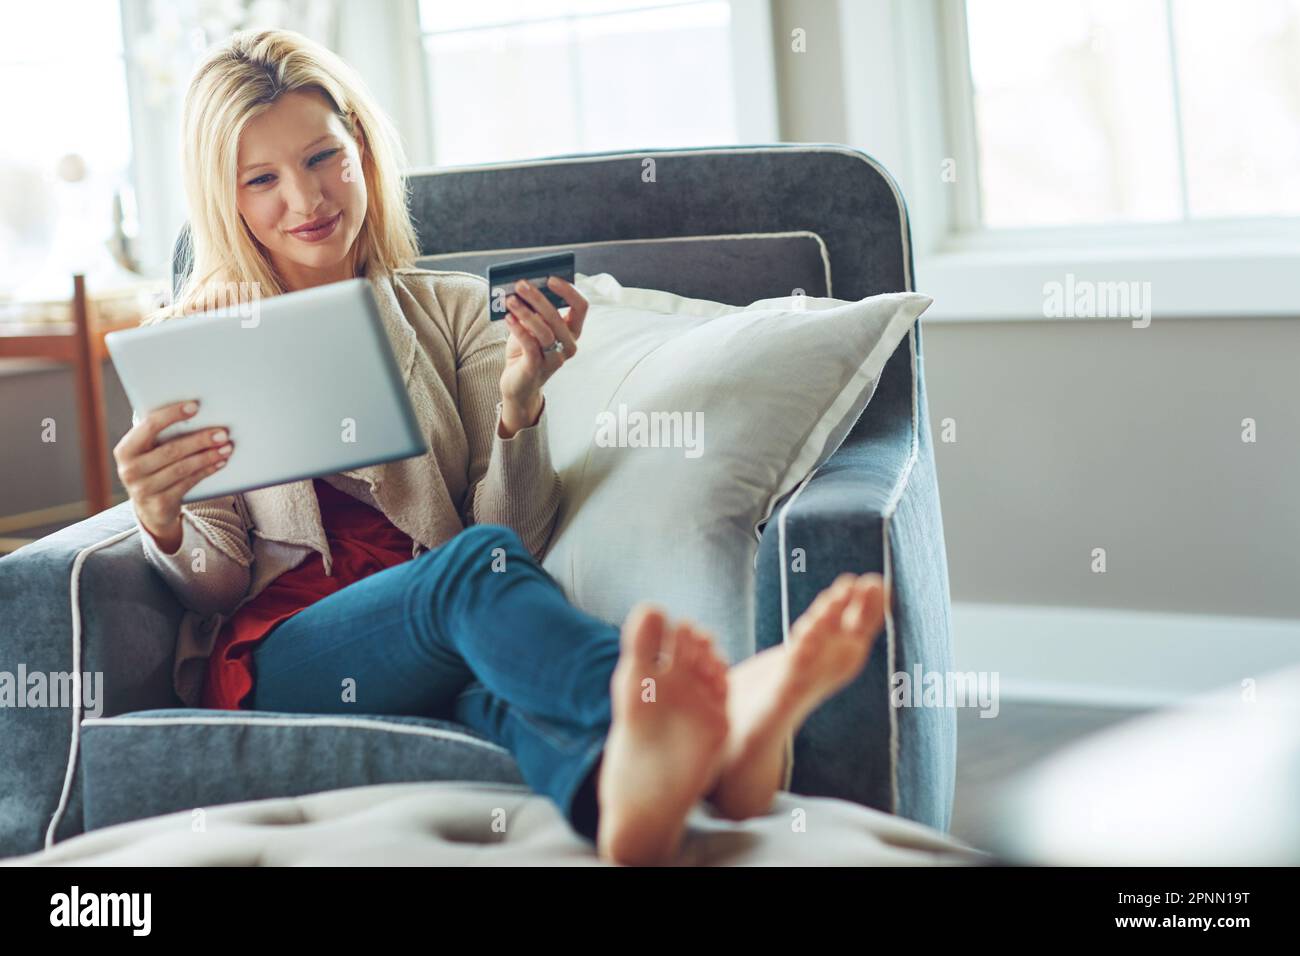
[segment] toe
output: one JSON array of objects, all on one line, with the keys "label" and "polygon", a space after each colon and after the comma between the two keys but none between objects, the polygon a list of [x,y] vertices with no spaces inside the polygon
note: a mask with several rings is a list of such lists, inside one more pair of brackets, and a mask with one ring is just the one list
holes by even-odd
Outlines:
[{"label": "toe", "polygon": [[707,639],[703,637],[696,632],[692,632],[692,640],[695,646],[695,652],[693,662],[693,667],[697,675],[701,677],[708,677],[711,672],[709,659],[711,655],[711,647]]},{"label": "toe", "polygon": [[823,629],[829,624],[837,624],[854,596],[855,592],[851,585],[842,589],[838,589],[828,594],[825,602],[813,616],[812,621],[814,629]]},{"label": "toe", "polygon": [[846,573],[837,577],[831,586],[827,589],[829,596],[832,600],[840,600],[852,595],[859,576],[851,573]]},{"label": "toe", "polygon": [[653,664],[662,650],[668,628],[666,617],[662,610],[653,605],[643,603],[634,607],[627,617],[622,633],[625,649],[637,663],[646,666]]},{"label": "toe", "polygon": [[[834,584],[822,590],[799,618],[791,632],[792,643],[802,641],[805,637],[816,632],[825,631],[832,622],[837,626],[847,604],[854,594],[852,583],[857,577],[853,575],[841,575]],[[840,581],[846,582],[842,587]]]},{"label": "toe", "polygon": [[715,679],[725,669],[718,658],[711,639],[707,635],[699,634],[700,650],[697,658],[696,667],[701,676],[710,680]]},{"label": "toe", "polygon": [[856,597],[856,591],[851,585],[841,593],[836,595],[829,603],[826,616],[832,619],[842,613]]},{"label": "toe", "polygon": [[692,646],[692,666],[697,672],[702,673],[706,672],[708,666],[707,661],[712,652],[711,640],[693,625],[687,625],[689,635]]},{"label": "toe", "polygon": [[659,667],[666,670],[671,668],[680,652],[680,641],[677,627],[668,621],[665,614],[665,620],[659,654],[656,663]]},{"label": "toe", "polygon": [[855,584],[854,589],[855,594],[862,596],[866,599],[868,606],[883,604],[883,598],[885,591],[883,577],[875,573],[861,576]]},{"label": "toe", "polygon": [[716,691],[725,694],[730,686],[725,668],[721,670],[715,670],[709,674],[709,681]]},{"label": "toe", "polygon": [[857,575],[847,573],[841,575],[828,587],[822,591],[818,598],[825,598],[825,606],[832,609],[837,605],[842,606],[844,602],[851,598],[854,592],[854,587],[858,579]]},{"label": "toe", "polygon": [[883,590],[884,579],[882,575],[878,573],[873,572],[859,575],[854,583],[854,588],[861,593],[870,593],[876,590]]},{"label": "toe", "polygon": [[672,655],[672,666],[676,669],[692,669],[698,654],[698,643],[693,637],[688,625],[680,622],[673,628],[674,634],[674,649]]},{"label": "toe", "polygon": [[856,635],[865,629],[866,622],[865,605],[865,596],[856,593],[853,598],[845,607],[838,618],[839,628],[842,632]]},{"label": "toe", "polygon": [[855,589],[855,594],[842,613],[841,624],[849,632],[869,637],[876,633],[883,622],[883,590],[878,583],[872,582]]}]

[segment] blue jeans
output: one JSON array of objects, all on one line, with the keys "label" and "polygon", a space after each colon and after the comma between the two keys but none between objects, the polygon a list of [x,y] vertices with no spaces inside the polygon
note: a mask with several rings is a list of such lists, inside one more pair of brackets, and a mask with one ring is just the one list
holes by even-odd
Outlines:
[{"label": "blue jeans", "polygon": [[[280,623],[258,643],[253,654],[254,690],[246,706],[263,711],[416,715],[459,721],[511,751],[528,786],[552,799],[576,832],[594,842],[597,820],[595,780],[611,718],[610,681],[620,650],[619,629],[572,606],[555,580],[535,560],[512,529],[496,525],[473,525],[437,548],[348,585]],[[343,681],[355,680],[355,702],[342,700]]]}]

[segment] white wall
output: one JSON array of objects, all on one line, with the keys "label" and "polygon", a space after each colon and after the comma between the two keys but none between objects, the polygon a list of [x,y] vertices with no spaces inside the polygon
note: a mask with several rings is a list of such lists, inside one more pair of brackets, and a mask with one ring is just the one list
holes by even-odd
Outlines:
[{"label": "white wall", "polygon": [[[1300,618],[1300,393],[1295,382],[1300,353],[1300,323],[1293,319],[1157,320],[1144,330],[1121,321],[939,323],[925,328],[924,351],[954,598],[960,600]],[[957,442],[941,443],[936,427],[947,416],[955,420]],[[1241,421],[1248,416],[1257,422],[1257,442],[1243,443]],[[1091,570],[1093,548],[1106,548],[1106,573]]]}]

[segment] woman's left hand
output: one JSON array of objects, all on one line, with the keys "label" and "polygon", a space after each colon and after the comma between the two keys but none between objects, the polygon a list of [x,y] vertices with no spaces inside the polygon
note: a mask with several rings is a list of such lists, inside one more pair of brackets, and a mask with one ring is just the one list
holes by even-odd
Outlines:
[{"label": "woman's left hand", "polygon": [[[505,366],[500,381],[503,406],[502,417],[510,432],[533,425],[542,408],[542,386],[576,351],[589,303],[571,283],[552,275],[548,280],[548,287],[568,303],[563,317],[541,291],[523,280],[516,283],[514,293],[506,297],[507,314],[505,320],[511,333],[506,345]],[[556,340],[564,344],[563,352],[551,350]],[[523,423],[514,428],[505,420],[509,417]]]}]

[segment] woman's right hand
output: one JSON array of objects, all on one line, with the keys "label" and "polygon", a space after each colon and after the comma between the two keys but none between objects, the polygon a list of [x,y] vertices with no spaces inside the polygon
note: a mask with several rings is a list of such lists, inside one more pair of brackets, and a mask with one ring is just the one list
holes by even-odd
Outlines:
[{"label": "woman's right hand", "polygon": [[158,433],[171,424],[188,418],[197,412],[197,402],[193,403],[193,411],[186,411],[184,401],[155,409],[127,432],[113,450],[119,477],[133,504],[138,521],[166,553],[174,553],[182,541],[181,498],[199,481],[223,467],[233,447],[224,428],[214,427],[158,442]]}]

